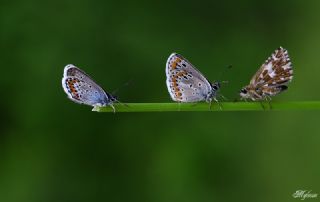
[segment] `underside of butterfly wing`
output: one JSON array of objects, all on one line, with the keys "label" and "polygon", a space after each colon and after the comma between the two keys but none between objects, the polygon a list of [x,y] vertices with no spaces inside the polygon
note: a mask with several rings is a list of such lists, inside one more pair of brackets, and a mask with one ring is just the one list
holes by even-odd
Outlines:
[{"label": "underside of butterfly wing", "polygon": [[78,103],[94,106],[96,105],[103,106],[107,105],[110,101],[108,97],[106,97],[104,92],[100,91],[100,89],[98,89],[90,84],[86,83],[86,82],[75,77],[68,77],[63,80],[63,84],[65,91],[70,99]]},{"label": "underside of butterfly wing", "polygon": [[289,57],[287,50],[281,47],[272,54],[260,68],[251,80],[249,85],[244,88],[248,93],[241,93],[240,95],[245,98],[249,98],[253,100],[265,99],[266,96],[274,96],[282,92],[288,88],[286,85],[292,80],[293,76],[292,64]]},{"label": "underside of butterfly wing", "polygon": [[94,81],[82,70],[75,66],[70,64],[64,68],[64,73],[62,81],[62,85],[64,90],[68,96],[68,98],[77,103],[84,104],[92,106],[103,106],[111,104],[114,99],[110,94],[108,94]]},{"label": "underside of butterfly wing", "polygon": [[166,81],[168,90],[171,97],[174,101],[183,102],[195,102],[207,100],[212,98],[212,89],[211,85],[203,75],[189,62],[179,54],[173,53],[168,59],[166,66],[166,73],[167,79]]}]

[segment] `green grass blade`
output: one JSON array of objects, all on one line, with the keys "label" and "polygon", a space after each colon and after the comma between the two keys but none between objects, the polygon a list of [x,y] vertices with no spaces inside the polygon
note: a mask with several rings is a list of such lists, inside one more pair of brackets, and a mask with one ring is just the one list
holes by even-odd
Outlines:
[{"label": "green grass blade", "polygon": [[[220,102],[221,109],[217,103],[212,103],[211,110],[208,103],[139,103],[113,104],[117,112],[173,112],[184,111],[201,112],[205,111],[209,112],[222,111],[275,111],[288,110],[292,111],[297,110],[320,110],[320,101],[299,101],[295,102],[271,102],[270,105],[266,102],[260,103],[262,102]],[[96,107],[94,111],[103,112],[113,112],[112,108],[109,106],[105,107]]]}]

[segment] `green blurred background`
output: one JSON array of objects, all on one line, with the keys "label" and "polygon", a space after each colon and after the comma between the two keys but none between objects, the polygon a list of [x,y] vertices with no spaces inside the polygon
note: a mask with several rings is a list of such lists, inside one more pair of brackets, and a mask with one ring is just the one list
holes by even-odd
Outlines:
[{"label": "green blurred background", "polygon": [[168,56],[174,51],[182,54],[207,76],[209,80],[214,80],[231,63],[233,68],[218,79],[230,81],[221,90],[222,94],[232,100],[269,55],[281,45],[288,50],[294,66],[295,76],[287,92],[275,97],[274,101],[320,100],[319,86],[320,16],[320,1],[280,1],[276,0],[262,1],[251,0],[235,1],[164,1],[158,2],[66,0],[47,1],[31,0],[3,1],[0,6],[1,38],[1,68],[0,133],[0,201],[9,202],[35,201],[152,201],[156,202],[173,201],[195,202],[224,201],[299,201],[291,196],[296,190],[305,189],[320,194],[320,146],[319,112],[314,111],[266,112],[168,113],[92,113],[90,107],[76,104],[67,99],[60,84],[64,66],[71,63],[83,69],[110,93],[131,79],[129,86],[121,88],[117,95],[122,102],[171,102],[165,83],[165,64]]}]

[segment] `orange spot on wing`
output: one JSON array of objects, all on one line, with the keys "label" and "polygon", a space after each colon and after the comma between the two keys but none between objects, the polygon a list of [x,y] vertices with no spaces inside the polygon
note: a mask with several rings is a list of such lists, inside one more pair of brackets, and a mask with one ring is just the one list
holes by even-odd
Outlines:
[{"label": "orange spot on wing", "polygon": [[177,63],[173,62],[171,65],[171,67],[172,69],[176,69]]},{"label": "orange spot on wing", "polygon": [[187,72],[183,70],[184,71],[179,72],[177,75],[177,77],[181,77],[186,75],[187,73]]},{"label": "orange spot on wing", "polygon": [[181,60],[180,58],[177,58],[172,62],[171,67],[172,69],[176,69],[176,68],[179,62],[180,64]]},{"label": "orange spot on wing", "polygon": [[[183,71],[178,72],[177,74],[172,76],[171,79],[171,83],[173,90],[174,96],[175,94],[175,99],[181,101],[182,99],[182,94],[178,85],[178,78],[186,75],[187,73],[187,72],[183,70]],[[182,61],[178,58],[173,62],[172,66],[176,67],[177,63]]]},{"label": "orange spot on wing", "polygon": [[74,85],[74,84],[78,82],[79,80],[74,78],[74,79],[69,80],[67,83],[68,86],[71,92],[72,97],[76,99],[79,99],[79,94],[78,94],[76,89]]}]

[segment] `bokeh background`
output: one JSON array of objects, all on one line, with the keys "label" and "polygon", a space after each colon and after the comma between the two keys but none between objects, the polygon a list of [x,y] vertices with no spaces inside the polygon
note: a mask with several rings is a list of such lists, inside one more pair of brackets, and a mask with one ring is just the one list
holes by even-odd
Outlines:
[{"label": "bokeh background", "polygon": [[[263,2],[254,0],[232,1],[164,1],[159,2],[67,0],[45,1],[33,0],[27,1],[18,0],[14,1],[1,1],[0,12],[1,59],[0,142],[0,201],[10,202],[34,201],[152,201],[156,202],[173,201],[196,202],[227,201],[299,201],[291,196],[297,190],[310,190],[314,193],[320,193],[320,138],[319,111],[260,112],[170,113],[93,113],[90,107],[76,104],[67,99],[60,84],[64,66],[71,63],[81,67],[110,93],[129,81],[129,85],[120,88],[117,95],[122,102],[171,102],[165,84],[165,63],[171,52],[178,52],[187,58],[211,80],[228,80],[229,84],[222,86],[221,94],[233,100],[242,86],[247,84],[257,69],[272,52],[281,45],[288,50],[294,66],[295,76],[287,92],[275,97],[273,101],[288,101],[319,100],[320,1],[285,1],[271,0]],[[219,74],[231,63],[234,68],[217,78]]]}]

